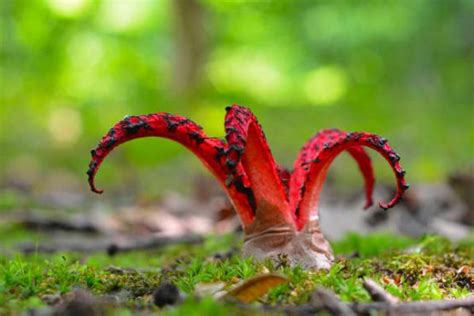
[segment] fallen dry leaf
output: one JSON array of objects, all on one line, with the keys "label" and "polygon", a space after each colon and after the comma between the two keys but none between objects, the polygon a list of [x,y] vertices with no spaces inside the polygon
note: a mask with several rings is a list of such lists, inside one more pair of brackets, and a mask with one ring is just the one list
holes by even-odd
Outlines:
[{"label": "fallen dry leaf", "polygon": [[270,290],[281,284],[288,282],[288,279],[282,276],[275,274],[266,274],[257,276],[250,279],[230,290],[226,296],[236,299],[244,303],[249,303],[256,300],[264,295]]}]

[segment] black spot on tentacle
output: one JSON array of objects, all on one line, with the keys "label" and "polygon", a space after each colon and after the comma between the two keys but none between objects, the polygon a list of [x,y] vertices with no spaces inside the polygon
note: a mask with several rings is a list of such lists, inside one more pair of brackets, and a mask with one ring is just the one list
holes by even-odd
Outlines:
[{"label": "black spot on tentacle", "polygon": [[319,163],[320,162],[320,158],[317,157],[313,159],[312,162],[315,163]]},{"label": "black spot on tentacle", "polygon": [[397,170],[396,173],[397,173],[397,177],[402,178],[404,177],[406,173],[405,170],[401,169],[402,170]]},{"label": "black spot on tentacle", "polygon": [[214,148],[216,151],[217,152],[215,156],[216,161],[221,162],[221,158],[225,156],[226,156],[226,152],[224,148],[222,147],[215,146]]},{"label": "black spot on tentacle", "polygon": [[195,128],[200,129],[201,131],[202,127],[196,124],[188,119],[183,119],[176,122],[173,122],[169,116],[165,116],[165,121],[167,125],[167,130],[170,132],[174,132],[180,126],[185,125],[192,122]]},{"label": "black spot on tentacle", "polygon": [[390,152],[392,153],[389,153],[389,158],[393,164],[394,163],[395,163],[399,161],[400,160],[400,156],[394,152]]},{"label": "black spot on tentacle", "polygon": [[332,145],[328,142],[327,142],[323,144],[323,148],[326,150],[330,148],[331,146]]},{"label": "black spot on tentacle", "polygon": [[229,152],[233,151],[237,153],[240,157],[244,152],[244,148],[238,145],[234,144],[233,144],[229,146],[228,151]]},{"label": "black spot on tentacle", "polygon": [[244,124],[244,120],[237,115],[235,115],[235,119],[242,125]]},{"label": "black spot on tentacle", "polygon": [[93,148],[90,152],[90,153],[93,158],[96,154],[96,150],[94,149]]},{"label": "black spot on tentacle", "polygon": [[306,188],[307,187],[303,184],[300,188],[300,195],[301,197],[305,194]]},{"label": "black spot on tentacle", "polygon": [[379,145],[379,146],[383,147],[387,142],[387,139],[382,137],[379,137],[378,141]]},{"label": "black spot on tentacle", "polygon": [[107,140],[104,145],[106,149],[109,149],[115,145],[116,141],[116,139],[112,136],[110,136]]},{"label": "black spot on tentacle", "polygon": [[129,136],[130,135],[137,133],[140,129],[144,129],[149,130],[151,129],[150,125],[145,121],[141,120],[136,123],[129,123],[128,125],[124,126],[124,128]]},{"label": "black spot on tentacle", "polygon": [[178,125],[178,123],[173,122],[171,119],[170,114],[165,113],[167,114],[163,115],[163,118],[166,124],[168,132],[173,132],[177,129]]},{"label": "black spot on tentacle", "polygon": [[111,130],[110,128],[107,134],[107,136],[113,137],[116,133],[116,132],[115,128],[111,128]]},{"label": "black spot on tentacle", "polygon": [[255,211],[257,206],[256,207],[256,202],[252,189],[243,185],[243,183],[240,177],[234,179],[233,184],[236,188],[238,192],[245,194],[247,197],[247,199],[253,211]]},{"label": "black spot on tentacle", "polygon": [[190,139],[194,141],[195,141],[198,146],[203,143],[205,139],[204,139],[198,131],[193,131],[187,134]]},{"label": "black spot on tentacle", "polygon": [[[189,123],[190,123],[192,122],[188,119],[183,119],[177,122],[178,126],[185,125]],[[196,127],[201,128],[201,127],[193,122]]]},{"label": "black spot on tentacle", "polygon": [[346,134],[345,138],[345,142],[347,142],[351,140],[353,136],[353,134],[354,133],[350,132]]},{"label": "black spot on tentacle", "polygon": [[300,165],[302,167],[304,167],[309,166],[307,165],[311,162],[307,161],[303,161]]},{"label": "black spot on tentacle", "polygon": [[406,183],[405,183],[401,185],[402,189],[405,191],[409,189],[410,187],[410,185]]},{"label": "black spot on tentacle", "polygon": [[226,128],[226,134],[229,135],[233,133],[235,133],[239,131],[235,128],[231,126],[230,126]]},{"label": "black spot on tentacle", "polygon": [[176,123],[172,123],[168,125],[167,124],[167,129],[169,132],[173,132],[176,131],[176,130],[178,126],[178,124]]},{"label": "black spot on tentacle", "polygon": [[233,137],[235,137],[239,140],[238,141],[245,145],[247,141],[242,134],[238,133],[240,134],[237,134]]},{"label": "black spot on tentacle", "polygon": [[365,142],[368,144],[372,145],[376,145],[376,144],[372,138],[369,138],[365,139]]},{"label": "black spot on tentacle", "polygon": [[89,168],[86,173],[87,173],[88,176],[92,176],[97,167],[97,162],[95,161],[91,161],[90,165],[89,163]]},{"label": "black spot on tentacle", "polygon": [[353,139],[356,141],[361,140],[359,139],[363,136],[359,133],[354,133]]},{"label": "black spot on tentacle", "polygon": [[300,210],[300,205],[298,205],[295,210],[295,215],[298,217]]},{"label": "black spot on tentacle", "polygon": [[226,159],[225,164],[228,169],[232,170],[236,167],[237,163],[237,161],[230,159]]}]

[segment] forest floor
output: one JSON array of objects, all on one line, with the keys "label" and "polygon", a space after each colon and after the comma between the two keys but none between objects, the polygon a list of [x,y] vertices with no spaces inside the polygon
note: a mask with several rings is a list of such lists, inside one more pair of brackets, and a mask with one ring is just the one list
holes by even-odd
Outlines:
[{"label": "forest floor", "polygon": [[[427,236],[417,240],[404,237],[381,234],[362,236],[351,234],[342,240],[332,244],[338,259],[330,271],[305,271],[299,267],[291,268],[286,265],[284,258],[277,264],[269,262],[261,264],[239,257],[240,237],[237,233],[222,236],[208,236],[200,243],[192,245],[171,245],[158,249],[88,254],[69,252],[46,254],[35,252],[28,254],[0,255],[0,314],[19,314],[28,310],[41,311],[41,316],[58,312],[71,313],[128,315],[140,313],[161,312],[165,315],[226,315],[242,313],[242,306],[222,295],[237,284],[254,276],[271,273],[283,276],[286,280],[281,284],[265,289],[266,293],[247,306],[253,314],[263,313],[263,306],[291,306],[310,303],[314,290],[321,286],[331,290],[344,302],[371,302],[371,297],[363,285],[364,278],[370,278],[380,285],[389,293],[403,301],[454,299],[470,297],[474,290],[474,241],[466,240],[454,245],[445,239],[434,236]],[[42,238],[37,234],[16,226],[3,226],[0,231],[4,243],[10,244],[19,238]],[[158,290],[162,284],[176,285],[178,293],[172,285],[168,291]],[[161,308],[156,305],[170,304]]]},{"label": "forest floor", "polygon": [[[0,315],[145,315],[152,314],[175,315],[306,315],[321,311],[327,314],[373,314],[375,310],[386,314],[391,300],[405,309],[405,302],[423,302],[431,300],[432,310],[438,309],[433,302],[459,302],[467,315],[474,310],[474,237],[473,233],[455,243],[435,234],[413,239],[393,233],[348,234],[343,238],[331,243],[336,255],[335,263],[329,271],[306,271],[299,267],[289,267],[285,257],[281,257],[278,262],[257,263],[241,257],[242,234],[232,226],[223,234],[194,232],[170,237],[164,237],[143,232],[149,214],[133,209],[131,213],[139,217],[140,223],[133,222],[135,233],[124,234],[114,217],[103,220],[106,226],[118,227],[112,238],[109,231],[102,231],[99,225],[91,225],[100,220],[85,223],[78,214],[72,214],[67,220],[47,211],[38,211],[43,205],[28,202],[4,193],[0,200]],[[193,229],[210,227],[205,222],[180,218],[176,221],[164,212],[157,215],[158,223],[168,217],[165,225],[183,229],[176,223],[188,223]],[[366,284],[368,280],[382,288],[382,298],[376,296]],[[126,218],[129,214],[114,210],[120,219]],[[420,306],[411,305],[407,307],[419,310]],[[32,213],[20,213],[31,208]]]}]

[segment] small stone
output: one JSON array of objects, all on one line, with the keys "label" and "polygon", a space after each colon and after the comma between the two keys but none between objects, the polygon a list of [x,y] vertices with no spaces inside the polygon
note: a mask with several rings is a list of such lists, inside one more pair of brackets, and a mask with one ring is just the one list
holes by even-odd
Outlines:
[{"label": "small stone", "polygon": [[180,296],[179,290],[178,289],[174,284],[168,283],[163,283],[155,290],[153,294],[153,298],[154,304],[161,308],[167,305],[173,305],[179,300]]},{"label": "small stone", "polygon": [[99,307],[98,303],[94,297],[88,292],[84,290],[80,289],[75,289],[70,293],[66,295],[63,302],[58,306],[53,315],[80,316],[94,316],[102,314]]},{"label": "small stone", "polygon": [[111,244],[111,245],[107,247],[107,253],[109,256],[113,256],[117,253],[119,249],[117,245],[115,244]]},{"label": "small stone", "polygon": [[60,302],[61,299],[61,295],[57,294],[46,294],[48,295],[43,295],[41,298],[43,301],[44,302],[49,305],[54,305]]}]

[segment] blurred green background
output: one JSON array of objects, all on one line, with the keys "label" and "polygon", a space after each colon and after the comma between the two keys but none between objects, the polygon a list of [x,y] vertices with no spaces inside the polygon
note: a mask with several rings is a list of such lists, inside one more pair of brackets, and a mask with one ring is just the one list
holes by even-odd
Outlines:
[{"label": "blurred green background", "polygon": [[[3,185],[13,184],[27,188],[47,187],[51,184],[76,190],[87,190],[85,173],[89,158],[89,151],[112,125],[126,115],[166,111],[187,116],[201,124],[211,136],[223,136],[224,107],[232,103],[249,106],[261,121],[276,158],[290,167],[299,148],[317,129],[333,127],[348,130],[364,130],[384,135],[400,154],[410,182],[442,180],[448,174],[472,163],[474,155],[474,0],[421,1],[246,1],[190,0],[186,1],[104,0],[51,0],[47,1],[3,0],[1,6],[0,180]],[[182,182],[190,181],[187,172],[203,172],[196,159],[179,146],[166,140],[142,139],[122,146],[108,159],[99,175],[99,186],[108,188],[133,184],[141,191],[156,193],[167,186],[180,190]],[[343,157],[332,170],[349,184],[359,180],[355,164]],[[376,158],[378,174],[387,182],[392,174],[380,158]]]}]

